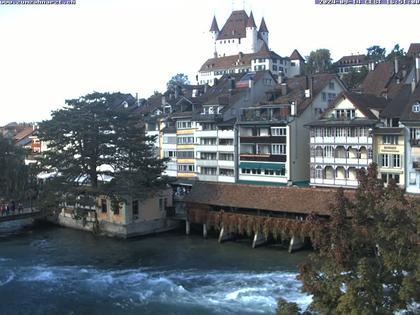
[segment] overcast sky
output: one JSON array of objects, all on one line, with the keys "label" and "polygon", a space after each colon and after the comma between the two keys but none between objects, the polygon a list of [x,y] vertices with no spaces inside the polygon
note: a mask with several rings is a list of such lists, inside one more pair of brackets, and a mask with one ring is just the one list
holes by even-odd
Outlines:
[{"label": "overcast sky", "polygon": [[77,0],[77,5],[54,5],[46,6],[0,5],[0,126],[12,121],[38,121],[49,118],[50,112],[63,106],[65,99],[75,98],[93,91],[119,91],[147,98],[156,90],[164,92],[165,84],[175,73],[186,73],[194,84],[195,76],[202,63],[212,56],[213,50],[208,31],[215,13],[220,29],[233,9],[245,9],[248,13],[252,8],[257,26],[264,15],[270,34],[270,48],[282,56],[288,56],[296,47],[304,57],[317,48],[329,48],[335,60],[346,54],[365,53],[367,47],[377,44],[390,51],[396,42],[407,50],[410,42],[420,42],[417,25],[420,14],[420,6],[352,5],[315,5],[313,0],[146,0]]}]

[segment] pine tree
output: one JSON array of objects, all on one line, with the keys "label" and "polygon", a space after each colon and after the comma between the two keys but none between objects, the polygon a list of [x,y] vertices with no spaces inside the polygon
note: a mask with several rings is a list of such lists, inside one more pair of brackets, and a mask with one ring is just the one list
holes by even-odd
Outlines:
[{"label": "pine tree", "polygon": [[[165,161],[154,156],[153,151],[154,138],[147,136],[135,100],[132,96],[119,93],[99,93],[95,92],[79,98],[66,101],[66,107],[53,112],[51,120],[45,121],[40,124],[40,139],[47,142],[48,148],[42,163],[45,169],[49,171],[56,171],[59,176],[55,185],[63,192],[74,194],[83,194],[94,196],[101,193],[114,194],[121,192],[129,192],[134,196],[143,197],[166,186],[168,180],[161,175]],[[112,178],[111,183],[106,181]]]}]

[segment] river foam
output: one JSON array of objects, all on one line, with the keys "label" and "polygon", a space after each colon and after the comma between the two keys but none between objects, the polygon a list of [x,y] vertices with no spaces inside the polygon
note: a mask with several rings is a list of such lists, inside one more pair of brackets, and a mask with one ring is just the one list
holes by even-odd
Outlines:
[{"label": "river foam", "polygon": [[128,309],[152,303],[171,305],[171,307],[198,307],[211,310],[218,314],[238,314],[238,310],[243,314],[274,314],[279,296],[298,303],[304,309],[310,302],[310,297],[304,295],[299,292],[300,283],[296,278],[296,273],[286,272],[256,272],[217,270],[205,271],[192,269],[186,270],[157,270],[150,268],[146,268],[115,270],[101,269],[85,266],[41,266],[15,268],[11,276],[0,278],[0,285],[5,285],[13,281],[24,282],[41,290],[46,290],[64,294],[71,291],[74,296],[90,295],[100,299],[111,299],[116,307]]}]

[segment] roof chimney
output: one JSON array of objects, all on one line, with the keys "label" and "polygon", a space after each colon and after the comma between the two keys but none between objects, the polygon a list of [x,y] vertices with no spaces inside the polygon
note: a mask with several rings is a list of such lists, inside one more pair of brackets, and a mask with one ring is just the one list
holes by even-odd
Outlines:
[{"label": "roof chimney", "polygon": [[287,83],[281,83],[281,92],[282,96],[283,96],[287,95],[288,89]]},{"label": "roof chimney", "polygon": [[375,70],[375,66],[376,66],[374,61],[370,61],[369,64],[369,71],[374,71]]},{"label": "roof chimney", "polygon": [[232,92],[234,90],[235,86],[235,79],[231,77],[229,77],[229,91]]},{"label": "roof chimney", "polygon": [[413,94],[416,88],[416,81],[414,77],[411,83],[411,93]]},{"label": "roof chimney", "polygon": [[395,56],[394,63],[394,71],[395,75],[397,75],[399,71],[399,63],[398,58],[399,57]]},{"label": "roof chimney", "polygon": [[420,79],[420,52],[416,57],[416,83],[419,83]]}]

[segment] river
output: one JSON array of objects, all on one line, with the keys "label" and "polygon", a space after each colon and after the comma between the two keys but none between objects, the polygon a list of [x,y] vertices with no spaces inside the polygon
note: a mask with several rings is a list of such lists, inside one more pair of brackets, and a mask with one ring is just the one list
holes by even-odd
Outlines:
[{"label": "river", "polygon": [[82,314],[91,315],[140,314],[144,315],[175,314],[183,315],[196,314],[204,315],[217,314],[275,314],[277,298],[281,297],[297,302],[302,308],[310,303],[310,297],[299,292],[300,283],[296,278],[298,264],[306,258],[308,252],[300,252],[289,255],[285,249],[269,247],[251,249],[249,243],[229,242],[218,244],[215,238],[204,239],[198,235],[186,236],[178,232],[130,240],[119,240],[92,235],[88,233],[55,227],[42,227],[14,236],[0,237],[0,315],[37,314]]}]

